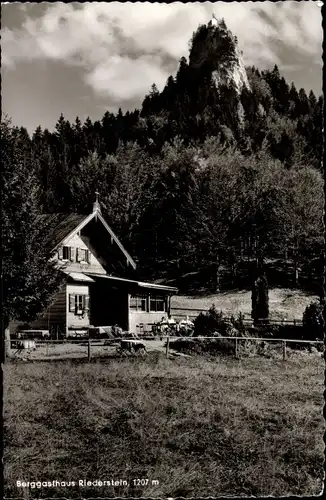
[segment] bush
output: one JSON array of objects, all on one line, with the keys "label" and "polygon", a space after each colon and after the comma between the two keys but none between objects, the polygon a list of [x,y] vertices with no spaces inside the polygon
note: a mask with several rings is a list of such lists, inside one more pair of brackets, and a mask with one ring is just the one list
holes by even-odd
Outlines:
[{"label": "bush", "polygon": [[309,306],[307,306],[304,312],[303,317],[303,325],[305,332],[305,337],[309,340],[323,339],[324,322],[323,311],[323,305],[316,302],[312,302]]},{"label": "bush", "polygon": [[195,354],[220,355],[230,355],[234,356],[235,350],[235,344],[231,340],[218,338],[214,339],[184,339],[180,339],[174,340],[170,342],[170,348],[179,352],[185,353],[190,355]]},{"label": "bush", "polygon": [[201,313],[194,319],[194,337],[199,335],[204,336],[211,336],[217,332],[221,335],[225,337],[227,330],[227,324],[222,312],[222,311],[218,312],[215,307],[213,304],[207,313]]},{"label": "bush", "polygon": [[[230,356],[234,357],[235,353],[235,341],[230,339],[217,338],[211,339],[194,338],[188,339],[184,338],[170,341],[170,348],[175,351],[190,355],[213,356]],[[238,356],[241,358],[256,356],[260,356],[271,357],[275,355],[280,356],[278,352],[280,347],[279,345],[272,345],[266,342],[248,339],[239,341],[238,342]]]},{"label": "bush", "polygon": [[244,322],[244,315],[240,313],[237,317],[231,316],[231,318],[227,318],[223,315],[222,311],[218,312],[213,304],[207,313],[200,313],[194,321],[194,336],[246,336],[247,332]]},{"label": "bush", "polygon": [[238,317],[236,319],[233,315],[231,318],[231,323],[234,328],[237,332],[237,336],[246,336],[248,333],[246,326],[245,328],[244,319],[244,315],[240,312],[238,315]]}]

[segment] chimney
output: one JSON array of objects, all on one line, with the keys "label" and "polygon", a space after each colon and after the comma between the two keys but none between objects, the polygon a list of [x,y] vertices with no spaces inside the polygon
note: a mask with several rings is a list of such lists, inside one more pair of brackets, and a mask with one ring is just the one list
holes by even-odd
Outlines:
[{"label": "chimney", "polygon": [[95,192],[96,198],[96,200],[94,204],[93,205],[93,213],[97,212],[101,213],[101,210],[99,200],[99,192],[97,191]]}]

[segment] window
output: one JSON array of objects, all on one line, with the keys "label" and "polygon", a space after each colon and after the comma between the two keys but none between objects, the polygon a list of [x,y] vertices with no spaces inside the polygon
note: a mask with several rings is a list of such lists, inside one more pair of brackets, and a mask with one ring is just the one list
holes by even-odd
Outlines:
[{"label": "window", "polygon": [[89,297],[85,295],[79,294],[70,294],[69,299],[69,312],[73,312],[76,315],[82,315],[88,312],[89,302]]},{"label": "window", "polygon": [[89,250],[87,249],[83,249],[77,248],[77,262],[85,262],[89,263]]},{"label": "window", "polygon": [[83,314],[84,310],[84,296],[82,295],[76,295],[75,298],[75,314],[78,315]]},{"label": "window", "polygon": [[70,260],[71,258],[71,247],[67,246],[63,246],[59,251],[59,258],[62,260]]},{"label": "window", "polygon": [[145,295],[138,295],[134,296],[131,296],[130,299],[130,309],[138,311],[142,311],[146,312],[147,310],[147,296]]},{"label": "window", "polygon": [[150,299],[150,311],[153,312],[164,312],[166,309],[166,305],[165,298],[160,296],[151,296]]}]

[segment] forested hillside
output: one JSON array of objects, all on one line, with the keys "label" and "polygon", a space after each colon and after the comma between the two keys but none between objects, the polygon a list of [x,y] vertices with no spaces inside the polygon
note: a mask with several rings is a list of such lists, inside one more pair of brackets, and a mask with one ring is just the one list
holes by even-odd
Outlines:
[{"label": "forested hillside", "polygon": [[[313,283],[318,287],[318,276],[322,270],[323,228],[322,119],[323,98],[285,81],[276,66],[271,70],[260,70],[254,67],[244,69],[236,39],[221,20],[217,26],[208,25],[200,26],[190,42],[189,62],[182,57],[176,75],[170,75],[162,92],[153,84],[140,109],[131,112],[105,113],[102,120],[93,122],[89,117],[83,124],[78,117],[72,124],[61,114],[53,132],[38,127],[30,137],[25,129],[3,124],[6,130],[10,129],[10,147],[24,153],[24,161],[40,190],[38,212],[71,212],[90,213],[95,197],[95,190],[99,191],[103,215],[138,262],[142,278],[173,280],[185,290],[198,281],[198,286],[215,288],[251,284],[255,265],[272,266],[275,284],[283,284],[289,271],[289,285]],[[12,159],[12,176],[19,176],[22,168]]]}]

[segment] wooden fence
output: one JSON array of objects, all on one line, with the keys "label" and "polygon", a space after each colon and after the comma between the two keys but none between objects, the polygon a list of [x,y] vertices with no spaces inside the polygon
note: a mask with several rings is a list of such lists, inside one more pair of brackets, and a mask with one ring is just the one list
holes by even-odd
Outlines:
[{"label": "wooden fence", "polygon": [[[209,311],[208,309],[190,308],[192,309],[186,308],[182,308],[175,307],[171,309],[171,316],[176,319],[180,319],[186,316],[190,319],[194,319],[201,313],[208,313]],[[268,319],[268,325],[292,325],[296,326],[298,325],[302,325],[302,319],[279,319],[281,320],[273,319]],[[248,317],[243,317],[244,324],[253,325],[253,319]],[[223,316],[224,319],[229,321],[232,319],[231,316]],[[266,319],[260,319],[256,321],[262,323],[262,324],[266,323]]]},{"label": "wooden fence", "polygon": [[219,340],[230,340],[234,341],[235,349],[234,348],[235,358],[239,359],[239,353],[238,349],[240,341],[244,341],[247,340],[251,341],[270,342],[281,343],[282,345],[283,360],[285,361],[287,357],[287,344],[292,343],[306,344],[315,345],[322,345],[325,343],[322,341],[297,340],[289,339],[263,338],[255,337],[233,337],[229,336],[213,337],[182,337],[174,337],[174,338],[167,336],[166,346],[166,358],[169,354],[169,344],[171,339],[181,340],[185,339],[198,340],[210,339]]},{"label": "wooden fence", "polygon": [[[296,340],[290,339],[263,338],[257,337],[234,337],[230,336],[216,337],[183,337],[165,335],[159,338],[162,343],[162,352],[164,348],[166,357],[168,358],[170,353],[170,340],[192,340],[192,341],[208,339],[221,340],[230,340],[234,342],[234,350],[235,358],[239,359],[239,344],[244,341],[255,341],[280,343],[282,346],[283,360],[287,360],[287,345],[292,343],[297,344],[324,345],[323,341]],[[90,339],[67,339],[65,340],[38,340],[34,341],[35,347],[40,346],[45,346],[45,358],[49,357],[49,347],[60,344],[66,345],[68,350],[68,345],[78,344],[86,348],[86,355],[81,357],[87,357],[89,363],[94,356],[95,348],[101,347],[105,345],[103,341],[98,341]],[[136,340],[134,339],[128,339],[124,338],[108,339],[107,347],[117,347],[121,353],[121,348],[119,349],[122,341]],[[153,340],[141,341],[149,350],[150,345]],[[7,340],[12,344],[18,340]],[[21,348],[20,353],[24,352],[25,350]],[[136,353],[130,350],[131,355]],[[60,360],[60,355],[56,358]],[[68,354],[63,352],[61,355]],[[37,358],[32,360],[38,361]],[[33,349],[25,349],[27,351]],[[157,341],[159,339],[153,339]]]}]

